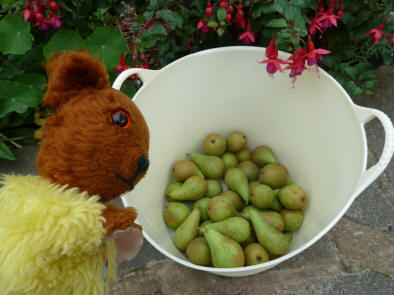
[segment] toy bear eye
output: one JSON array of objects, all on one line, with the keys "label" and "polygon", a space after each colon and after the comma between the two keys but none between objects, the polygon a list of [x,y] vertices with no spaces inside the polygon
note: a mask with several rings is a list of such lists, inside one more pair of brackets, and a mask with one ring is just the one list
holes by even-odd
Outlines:
[{"label": "toy bear eye", "polygon": [[123,128],[126,128],[130,126],[131,121],[130,116],[126,111],[122,110],[117,110],[112,113],[112,119],[113,123]]}]

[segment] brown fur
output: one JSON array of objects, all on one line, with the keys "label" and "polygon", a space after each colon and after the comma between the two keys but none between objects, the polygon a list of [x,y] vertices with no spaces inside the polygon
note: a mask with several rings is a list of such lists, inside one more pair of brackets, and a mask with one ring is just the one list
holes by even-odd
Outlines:
[{"label": "brown fur", "polygon": [[[121,194],[131,189],[128,184],[115,177],[116,173],[128,179],[132,178],[137,169],[137,160],[142,155],[148,158],[149,138],[149,131],[143,116],[131,99],[121,92],[110,88],[107,71],[101,63],[86,52],[66,52],[52,57],[50,62],[46,66],[48,73],[48,88],[43,101],[43,105],[51,106],[52,112],[45,125],[40,149],[37,158],[37,165],[40,175],[57,184],[67,184],[72,187],[77,187],[82,191],[87,191],[89,195],[99,195],[102,202],[107,202],[117,197]],[[124,229],[130,226],[139,227],[133,223],[137,215],[134,208],[122,208],[112,205],[107,205],[107,209],[102,214],[107,219],[104,225],[107,230],[107,235],[118,229]],[[112,112],[119,109],[127,111],[131,118],[130,127],[122,128],[112,122]],[[133,184],[135,184],[144,176],[145,172],[139,174]]]}]

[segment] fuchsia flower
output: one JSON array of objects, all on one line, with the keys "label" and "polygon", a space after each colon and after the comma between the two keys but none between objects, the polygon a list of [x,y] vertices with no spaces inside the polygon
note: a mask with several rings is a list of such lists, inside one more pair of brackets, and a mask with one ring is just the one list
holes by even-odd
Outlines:
[{"label": "fuchsia flower", "polygon": [[309,32],[312,36],[315,35],[317,29],[321,34],[322,32],[322,30],[321,30],[319,22],[317,17],[312,17],[314,18],[310,19],[310,24],[308,25],[309,29]]},{"label": "fuchsia flower", "polygon": [[332,53],[329,51],[321,48],[315,49],[313,42],[310,40],[308,41],[309,53],[306,54],[307,64],[310,66],[315,66],[316,71],[318,71],[318,67],[317,63],[322,60],[322,55]]},{"label": "fuchsia flower", "polygon": [[306,69],[305,64],[307,57],[307,52],[306,50],[302,48],[298,48],[297,51],[288,58],[291,62],[292,63],[288,63],[288,65],[284,70],[290,69],[290,73],[289,75],[293,80],[293,86],[296,79],[296,77],[302,74],[305,69]]},{"label": "fuchsia flower", "polygon": [[246,32],[245,32],[240,35],[238,40],[242,40],[243,44],[248,45],[251,43],[255,43],[255,35],[252,31],[251,33],[251,26],[249,22],[246,29]]},{"label": "fuchsia flower", "polygon": [[329,28],[333,26],[337,27],[337,23],[336,19],[337,19],[341,18],[339,17],[333,13],[334,9],[331,7],[326,11],[328,12],[321,12],[320,14],[320,18],[319,16],[318,21],[322,28],[327,29],[325,28]]},{"label": "fuchsia flower", "polygon": [[365,34],[367,35],[371,35],[371,40],[375,45],[382,37],[382,35],[386,36],[387,35],[383,32],[383,28],[384,24],[382,23],[380,24],[379,24],[378,28],[372,29]]},{"label": "fuchsia flower", "polygon": [[209,27],[207,25],[208,23],[209,22],[201,19],[198,23],[197,26],[197,30],[201,30],[202,34],[203,32],[204,34],[209,32]]},{"label": "fuchsia flower", "polygon": [[211,6],[211,2],[209,0],[208,3],[207,7],[205,11],[207,18],[209,19],[212,14],[213,11]]},{"label": "fuchsia flower", "polygon": [[241,28],[244,29],[245,27],[245,20],[244,13],[242,9],[243,7],[241,3],[237,5],[237,9],[238,9],[237,13],[235,15],[234,22],[236,26]]},{"label": "fuchsia flower", "polygon": [[118,75],[125,70],[130,68],[130,66],[125,63],[125,59],[122,55],[120,58],[120,63],[116,68],[116,72]]},{"label": "fuchsia flower", "polygon": [[269,44],[267,48],[266,47],[265,56],[268,58],[258,63],[267,64],[266,69],[267,72],[271,75],[272,75],[278,71],[283,72],[283,69],[281,68],[281,64],[287,64],[289,63],[281,59],[278,59],[278,51],[276,47],[275,46],[275,39],[272,39]]}]

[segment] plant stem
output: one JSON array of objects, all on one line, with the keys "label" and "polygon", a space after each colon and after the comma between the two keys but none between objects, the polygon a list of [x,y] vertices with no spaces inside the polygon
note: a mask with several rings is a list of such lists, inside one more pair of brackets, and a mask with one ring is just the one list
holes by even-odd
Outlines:
[{"label": "plant stem", "polygon": [[22,148],[22,146],[18,144],[14,141],[6,136],[4,134],[0,133],[0,137],[9,142],[17,148],[20,148],[18,149]]}]

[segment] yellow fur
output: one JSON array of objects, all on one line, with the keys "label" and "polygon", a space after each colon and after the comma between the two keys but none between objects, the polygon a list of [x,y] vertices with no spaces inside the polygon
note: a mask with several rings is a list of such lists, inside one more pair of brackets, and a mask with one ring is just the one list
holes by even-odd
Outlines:
[{"label": "yellow fur", "polygon": [[[105,233],[102,224],[104,220],[101,214],[104,208],[98,201],[98,196],[88,197],[86,193],[79,193],[78,189],[52,184],[48,181],[38,176],[12,176],[8,175],[1,178],[0,184],[4,185],[0,189],[0,294],[5,295],[34,294],[34,295],[59,294],[66,295],[71,294],[80,295],[103,294],[108,292],[108,282],[116,277],[115,248],[113,240],[102,245],[101,241]],[[104,256],[108,258],[108,268],[107,281],[104,282]]]}]

